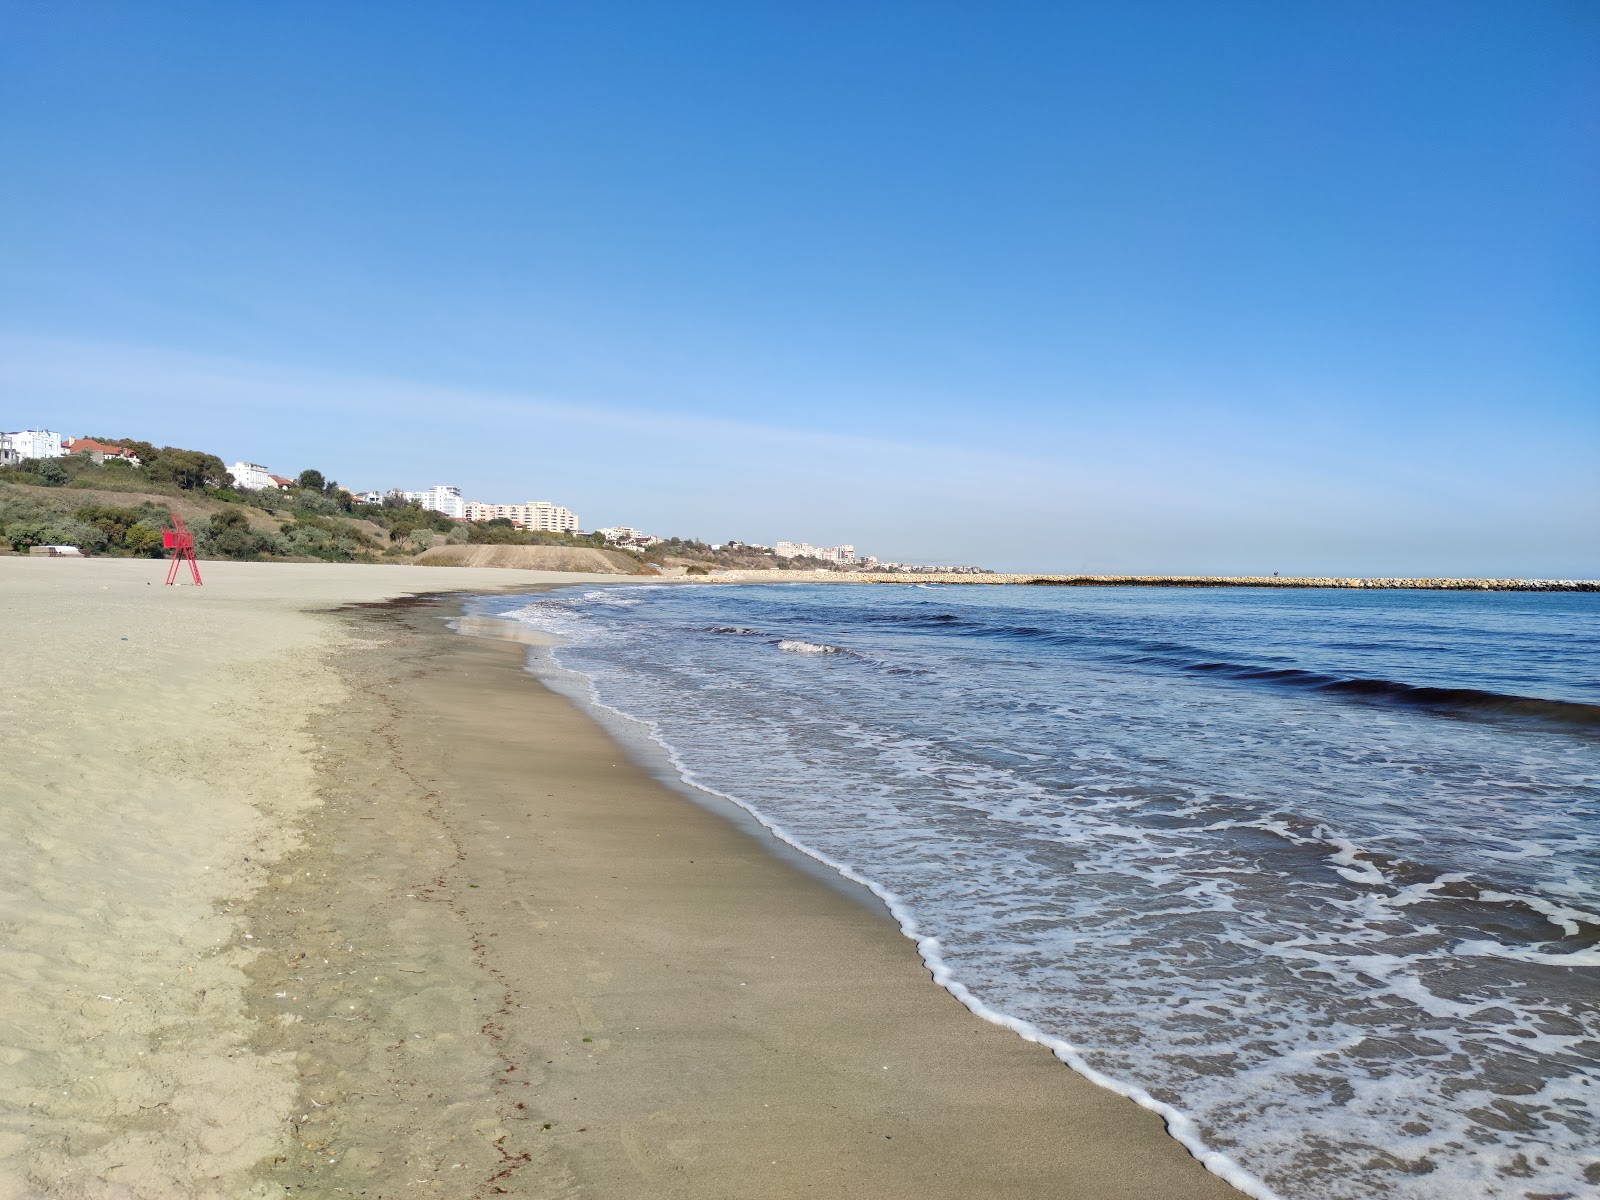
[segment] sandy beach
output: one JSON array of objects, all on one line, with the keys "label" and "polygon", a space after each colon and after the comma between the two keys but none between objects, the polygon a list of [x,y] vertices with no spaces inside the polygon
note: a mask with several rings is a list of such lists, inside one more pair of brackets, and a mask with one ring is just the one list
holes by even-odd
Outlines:
[{"label": "sandy beach", "polygon": [[600,582],[601,576],[446,568],[207,563],[205,588],[162,588],[159,562],[0,558],[0,600],[9,651],[0,708],[5,736],[0,865],[0,1197],[520,1196],[1199,1197],[1238,1195],[1167,1137],[1157,1117],[1075,1075],[1044,1050],[975,1017],[931,981],[912,946],[872,902],[787,861],[750,830],[679,795],[630,762],[587,716],[525,674],[521,644],[449,630],[456,603],[405,595]]}]

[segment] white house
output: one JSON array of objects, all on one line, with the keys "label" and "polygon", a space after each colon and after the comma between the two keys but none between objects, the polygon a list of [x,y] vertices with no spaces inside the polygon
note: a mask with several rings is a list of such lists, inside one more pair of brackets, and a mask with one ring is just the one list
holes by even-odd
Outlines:
[{"label": "white house", "polygon": [[57,458],[64,456],[61,434],[46,430],[26,430],[6,434],[20,459],[32,459]]},{"label": "white house", "polygon": [[20,462],[20,456],[12,442],[10,434],[0,433],[0,467],[13,466]]},{"label": "white house", "polygon": [[400,493],[408,501],[414,501],[424,508],[442,513],[455,519],[463,519],[466,515],[461,489],[452,485],[436,485],[424,491]]},{"label": "white house", "polygon": [[228,469],[236,487],[252,491],[277,488],[273,478],[265,467],[258,464],[241,461],[237,461]]},{"label": "white house", "polygon": [[628,545],[643,548],[660,543],[663,539],[629,527],[611,527],[596,530],[611,545]]}]

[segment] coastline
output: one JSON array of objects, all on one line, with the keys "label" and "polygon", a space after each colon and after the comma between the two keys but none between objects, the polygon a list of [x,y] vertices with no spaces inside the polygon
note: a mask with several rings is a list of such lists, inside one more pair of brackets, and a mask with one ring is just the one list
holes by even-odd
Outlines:
[{"label": "coastline", "polygon": [[[350,614],[363,639],[384,638],[382,654],[359,652],[340,668],[354,684],[330,737],[330,763],[344,758],[338,741],[385,747],[379,758],[352,756],[356,777],[332,776],[304,854],[262,898],[265,936],[281,945],[318,902],[326,929],[305,960],[262,960],[252,994],[261,1054],[293,1052],[302,1069],[301,1146],[266,1174],[278,1186],[403,1186],[413,1195],[463,1196],[441,1172],[520,1195],[851,1196],[1237,1196],[1167,1136],[1159,1119],[1073,1074],[1042,1049],[975,1018],[937,986],[884,914],[778,858],[761,839],[665,787],[629,759],[585,714],[526,674],[521,644],[447,632],[450,603],[402,603]],[[352,880],[328,897],[318,879]],[[357,995],[356,1022],[340,1003]]]},{"label": "coastline", "polygon": [[0,575],[8,615],[67,655],[26,660],[33,742],[11,765],[28,788],[2,812],[12,846],[1,978],[10,994],[0,1047],[16,1087],[0,1105],[0,1196],[280,1196],[289,1190],[449,1197],[486,1195],[1237,1196],[1170,1138],[1157,1117],[1073,1074],[1044,1050],[973,1016],[930,980],[912,947],[878,912],[775,855],[761,839],[670,790],[628,760],[588,717],[523,671],[522,646],[449,632],[447,601],[415,601],[329,615],[327,608],[447,585],[477,591],[601,581],[571,576],[487,580],[467,571],[220,564],[205,593],[145,587],[138,563],[35,563]]},{"label": "coastline", "polygon": [[1600,580],[1424,577],[1408,578],[1057,574],[1023,573],[926,572],[904,573],[773,569],[769,570],[717,570],[697,579],[701,582],[746,583],[846,583],[989,586],[1009,584],[1055,587],[1258,588],[1299,589],[1536,592],[1600,592]]},{"label": "coastline", "polygon": [[[1195,1160],[1246,1195],[1271,1200],[1277,1195],[1230,1157],[1208,1146],[1189,1114],[1156,1098],[1142,1086],[1112,1077],[1091,1065],[1074,1044],[1004,1010],[993,1008],[976,995],[947,963],[937,937],[925,934],[904,898],[849,865],[829,857],[750,804],[699,779],[651,725],[602,703],[591,693],[588,678],[560,665],[553,657],[529,658],[527,670],[549,689],[566,698],[666,786],[712,811],[719,819],[735,821],[769,853],[777,853],[801,871],[862,904],[914,944],[928,976],[972,1014],[1045,1049],[1082,1078],[1160,1117],[1169,1136],[1185,1147]],[[500,638],[552,650],[556,644],[549,636],[502,619],[469,616],[452,623],[479,636]]]}]

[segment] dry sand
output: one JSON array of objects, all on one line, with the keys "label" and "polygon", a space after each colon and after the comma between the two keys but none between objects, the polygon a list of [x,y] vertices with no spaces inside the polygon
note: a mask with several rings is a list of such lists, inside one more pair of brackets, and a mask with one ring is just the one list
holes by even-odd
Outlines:
[{"label": "dry sand", "polygon": [[761,839],[655,783],[578,711],[525,676],[516,644],[448,633],[443,602],[379,606],[344,616],[306,610],[416,591],[582,582],[585,576],[398,567],[205,564],[205,589],[161,589],[159,563],[0,558],[0,610],[8,637],[0,857],[0,1197],[535,1196],[1234,1197],[1165,1135],[1157,1118],[1075,1076],[1046,1052],[974,1017],[931,982],[910,945],[873,907],[774,856]]},{"label": "dry sand", "polygon": [[[236,906],[259,888],[265,867],[297,845],[300,819],[315,805],[317,764],[308,720],[320,705],[338,704],[345,692],[326,655],[349,638],[340,621],[303,612],[306,607],[484,582],[482,572],[406,567],[204,563],[205,587],[162,587],[163,562],[0,557],[0,628],[5,631],[0,712],[0,1198],[45,1195],[100,1197],[245,1196],[248,1171],[280,1144],[298,1083],[289,1057],[252,1054],[242,995],[254,941]],[[574,578],[529,572],[498,583]]]}]

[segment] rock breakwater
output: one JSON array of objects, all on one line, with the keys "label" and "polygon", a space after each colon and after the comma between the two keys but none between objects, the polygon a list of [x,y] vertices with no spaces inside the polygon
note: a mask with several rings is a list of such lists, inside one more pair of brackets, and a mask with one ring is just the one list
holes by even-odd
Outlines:
[{"label": "rock breakwater", "polygon": [[1082,587],[1131,586],[1215,588],[1227,587],[1469,591],[1580,592],[1600,591],[1600,580],[1562,580],[1499,578],[1365,578],[1343,577],[1075,575],[1024,573],[971,574],[967,573],[893,573],[766,570],[719,571],[703,578],[711,582],[813,583],[878,583],[901,584],[1077,586]]}]

